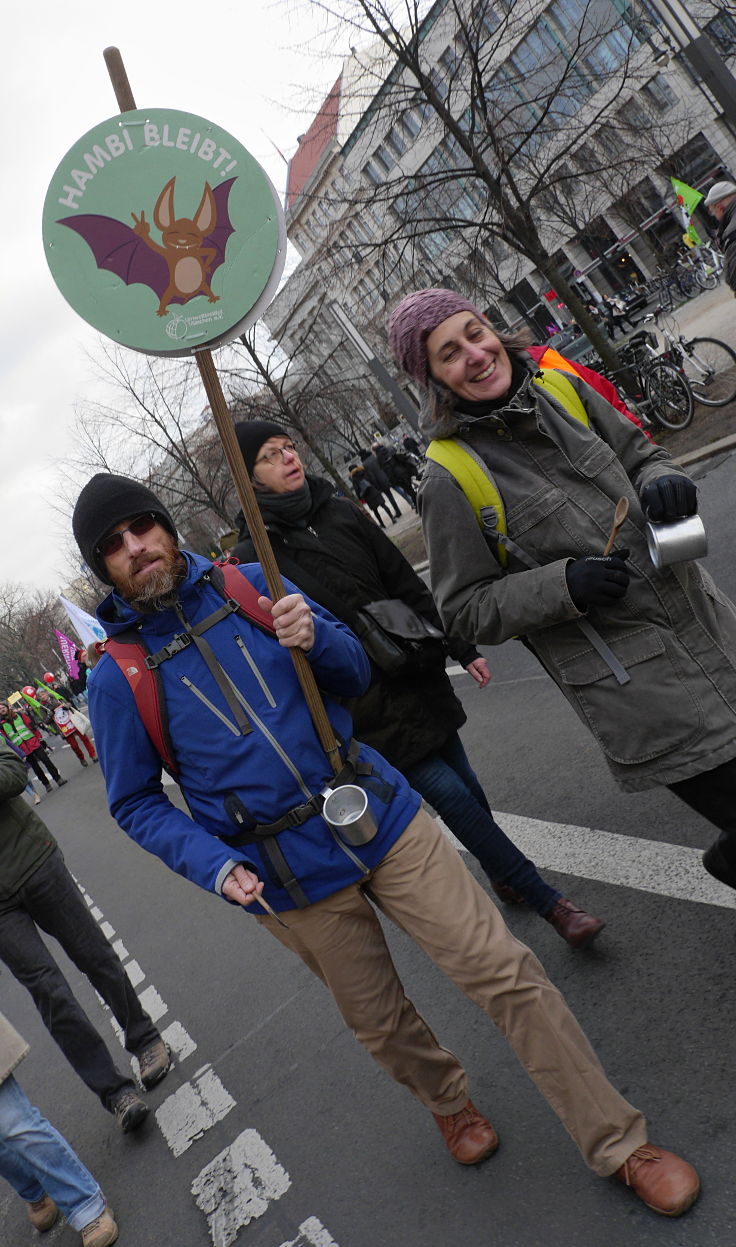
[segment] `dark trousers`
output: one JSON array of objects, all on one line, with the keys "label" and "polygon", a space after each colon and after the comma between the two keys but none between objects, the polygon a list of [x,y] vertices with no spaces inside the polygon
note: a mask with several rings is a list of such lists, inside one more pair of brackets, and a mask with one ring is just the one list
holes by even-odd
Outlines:
[{"label": "dark trousers", "polygon": [[58,783],[61,777],[55,765],[50,758],[45,745],[41,744],[26,756],[26,760],[36,776],[46,788],[50,789],[49,777],[45,774],[43,767],[48,771],[50,777]]},{"label": "dark trousers", "polygon": [[673,793],[721,830],[721,834],[716,842],[722,856],[736,875],[736,758],[713,769],[667,786]]},{"label": "dark trousers", "polygon": [[554,907],[561,894],[544,881],[531,860],[527,858],[495,821],[484,791],[467,757],[459,735],[455,732],[441,748],[402,771],[412,786],[435,810],[463,846],[473,853],[492,882],[507,884],[520,893],[531,907],[544,916]]},{"label": "dark trousers", "polygon": [[57,848],[16,894],[16,907],[0,914],[0,956],[16,979],[28,989],[46,1027],[76,1072],[107,1108],[114,1093],[132,1082],[132,1075],[123,1076],[116,1068],[105,1043],[74,996],[72,990],[37,928],[54,937],[111,1009],[125,1035],[125,1047],[132,1053],[159,1036],[149,1016],[145,1013],[118,957],[94,920],[64,862],[61,851]]}]

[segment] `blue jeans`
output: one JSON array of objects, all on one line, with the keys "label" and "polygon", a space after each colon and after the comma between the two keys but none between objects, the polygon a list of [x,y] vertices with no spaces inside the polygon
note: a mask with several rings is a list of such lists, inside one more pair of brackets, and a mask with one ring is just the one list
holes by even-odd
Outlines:
[{"label": "blue jeans", "polygon": [[562,896],[542,879],[533,863],[526,857],[496,823],[482,787],[470,764],[458,734],[454,733],[440,749],[403,771],[409,782],[434,809],[461,844],[475,856],[489,878],[494,882],[508,885],[521,894],[530,906],[544,917]]},{"label": "blue jeans", "polygon": [[39,928],[54,938],[106,1002],[124,1032],[127,1051],[135,1052],[158,1037],[158,1031],[142,1006],[118,956],[91,915],[57,847],[13,896],[14,907],[0,911],[0,957],[17,980],[29,990],[46,1026],[76,1072],[109,1110],[115,1093],[132,1084],[132,1075],[118,1072],[106,1044],[75,997],[68,982],[40,934]]},{"label": "blue jeans", "polygon": [[0,1176],[6,1179],[24,1201],[31,1203],[50,1195],[65,1217],[73,1230],[80,1231],[103,1212],[107,1202],[98,1184],[67,1142],[30,1102],[24,1091],[11,1074],[0,1087]]}]

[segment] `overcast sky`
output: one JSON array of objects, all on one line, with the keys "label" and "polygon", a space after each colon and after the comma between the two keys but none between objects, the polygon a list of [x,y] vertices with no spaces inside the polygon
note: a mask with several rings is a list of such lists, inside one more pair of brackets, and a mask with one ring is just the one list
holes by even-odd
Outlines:
[{"label": "overcast sky", "polygon": [[219,0],[215,3],[178,0],[171,6],[111,5],[95,0],[74,0],[68,5],[39,0],[32,4],[14,4],[3,20],[3,70],[1,87],[3,266],[0,353],[2,379],[0,485],[2,492],[3,540],[0,549],[0,579],[60,589],[76,568],[65,570],[58,519],[50,507],[59,487],[60,459],[66,454],[75,403],[91,393],[92,370],[86,353],[96,348],[97,336],[64,301],[48,270],[42,245],[41,220],[46,188],[61,158],[83,134],[118,111],[101,51],[111,44],[120,48],[138,107],[170,107],[204,116],[232,133],[263,165],[279,192],[283,192],[286,169],[271,143],[289,157],[339,71],[341,49],[328,39],[331,54],[321,55],[319,12],[286,0]]}]

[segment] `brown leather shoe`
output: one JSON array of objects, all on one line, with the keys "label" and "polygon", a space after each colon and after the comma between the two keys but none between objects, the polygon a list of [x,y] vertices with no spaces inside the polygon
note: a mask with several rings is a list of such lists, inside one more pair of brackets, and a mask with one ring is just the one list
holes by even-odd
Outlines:
[{"label": "brown leather shoe", "polygon": [[465,1106],[456,1113],[446,1116],[433,1113],[434,1118],[442,1134],[448,1149],[455,1160],[464,1165],[476,1164],[496,1151],[499,1141],[496,1132],[475,1107],[469,1099]]},{"label": "brown leather shoe", "polygon": [[496,896],[505,904],[510,905],[524,905],[526,901],[525,897],[510,885],[498,882],[490,879],[491,887]]},{"label": "brown leather shoe", "polygon": [[52,1198],[45,1194],[41,1199],[27,1204],[28,1217],[32,1225],[40,1232],[46,1232],[54,1226],[60,1215],[59,1210]]},{"label": "brown leather shoe", "polygon": [[636,1149],[615,1173],[615,1177],[633,1189],[646,1206],[658,1213],[672,1217],[679,1216],[689,1209],[698,1197],[700,1189],[699,1177],[693,1166],[673,1153],[648,1143]]},{"label": "brown leather shoe", "polygon": [[570,946],[577,949],[586,948],[593,942],[605,925],[604,921],[580,909],[569,898],[561,898],[544,917]]}]

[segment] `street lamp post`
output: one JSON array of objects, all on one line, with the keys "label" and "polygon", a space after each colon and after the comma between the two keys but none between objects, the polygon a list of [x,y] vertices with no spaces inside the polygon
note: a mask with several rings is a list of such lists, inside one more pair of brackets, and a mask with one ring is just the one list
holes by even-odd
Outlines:
[{"label": "street lamp post", "polygon": [[419,427],[419,414],[417,410],[379,359],[337,301],[333,300],[328,304],[329,310],[349,340],[361,356],[370,370],[382,386],[390,395],[397,408],[416,432]]},{"label": "street lamp post", "polygon": [[650,6],[669,33],[678,49],[682,51],[694,69],[701,77],[722,109],[725,119],[732,130],[736,127],[736,80],[708,36],[704,34],[681,0],[647,0]]}]

